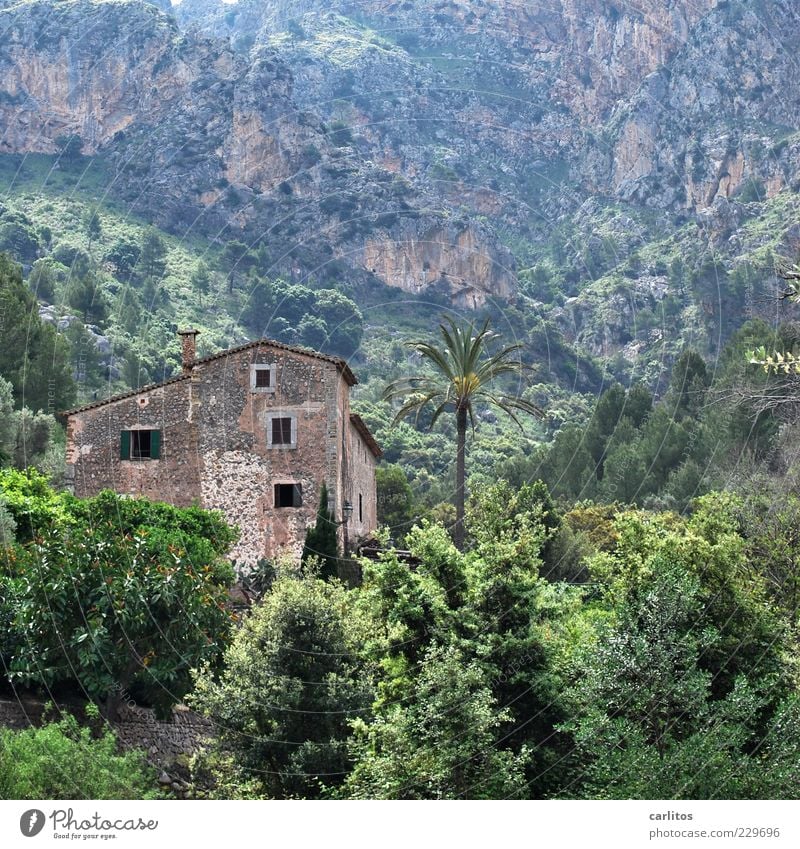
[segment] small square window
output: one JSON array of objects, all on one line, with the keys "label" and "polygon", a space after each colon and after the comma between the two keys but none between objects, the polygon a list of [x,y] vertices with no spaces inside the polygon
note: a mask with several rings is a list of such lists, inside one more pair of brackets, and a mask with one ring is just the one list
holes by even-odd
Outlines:
[{"label": "small square window", "polygon": [[267,364],[252,364],[250,367],[250,385],[251,391],[274,393],[276,381],[276,366]]},{"label": "small square window", "polygon": [[300,484],[290,483],[274,484],[274,502],[276,508],[297,507],[302,507],[302,489]]},{"label": "small square window", "polygon": [[297,416],[279,412],[267,414],[265,422],[266,426],[267,448],[292,449],[297,447]]}]

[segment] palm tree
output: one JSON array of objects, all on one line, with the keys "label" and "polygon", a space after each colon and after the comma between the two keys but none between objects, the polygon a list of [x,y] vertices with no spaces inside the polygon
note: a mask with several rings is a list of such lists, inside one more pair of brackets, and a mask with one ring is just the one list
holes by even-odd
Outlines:
[{"label": "palm tree", "polygon": [[495,379],[504,375],[521,373],[524,367],[512,354],[520,348],[520,344],[510,345],[494,354],[489,354],[486,345],[497,335],[490,331],[488,318],[477,332],[471,323],[460,325],[446,317],[440,328],[443,344],[439,345],[426,341],[411,341],[405,344],[435,368],[436,376],[414,376],[401,378],[387,385],[383,393],[383,400],[405,399],[394,419],[394,425],[413,411],[417,422],[420,414],[429,404],[434,405],[430,428],[446,410],[455,411],[457,432],[456,477],[456,520],[454,536],[456,546],[462,551],[464,540],[465,458],[466,435],[468,420],[474,430],[474,404],[482,402],[503,410],[522,428],[514,409],[541,417],[543,413],[537,406],[520,398],[496,394],[489,388]]}]

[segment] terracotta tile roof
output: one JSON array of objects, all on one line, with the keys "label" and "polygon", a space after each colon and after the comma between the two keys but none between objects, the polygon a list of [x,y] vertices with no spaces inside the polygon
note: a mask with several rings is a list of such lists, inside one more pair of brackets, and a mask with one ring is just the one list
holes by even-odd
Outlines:
[{"label": "terracotta tile roof", "polygon": [[[355,385],[358,381],[346,362],[342,359],[297,346],[293,346],[273,340],[262,338],[195,360],[193,366],[199,365],[239,353],[248,349],[264,345],[333,363],[337,368],[349,386]],[[135,390],[131,390],[121,393],[61,412],[60,415],[67,416],[112,403],[188,379],[192,376],[182,374],[160,382],[146,385]]]},{"label": "terracotta tile roof", "polygon": [[351,423],[359,433],[376,458],[382,457],[383,453],[379,445],[372,435],[368,428],[361,418],[356,414],[350,414],[350,421]]}]

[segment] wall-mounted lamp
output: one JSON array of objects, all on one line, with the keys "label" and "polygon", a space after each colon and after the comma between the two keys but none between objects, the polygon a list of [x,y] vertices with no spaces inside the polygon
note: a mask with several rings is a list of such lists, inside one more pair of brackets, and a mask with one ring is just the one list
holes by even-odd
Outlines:
[{"label": "wall-mounted lamp", "polygon": [[343,503],[342,510],[343,520],[342,524],[348,523],[351,516],[353,512],[353,506],[349,500],[345,500]]}]

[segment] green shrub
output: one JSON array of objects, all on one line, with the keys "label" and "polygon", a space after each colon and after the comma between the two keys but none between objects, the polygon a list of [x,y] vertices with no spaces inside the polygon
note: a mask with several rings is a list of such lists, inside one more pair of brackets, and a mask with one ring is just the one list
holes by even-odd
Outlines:
[{"label": "green shrub", "polygon": [[0,470],[0,489],[24,547],[9,550],[5,558],[6,578],[14,581],[14,613],[3,614],[24,637],[3,650],[14,653],[7,665],[12,679],[29,686],[77,683],[95,699],[106,699],[109,715],[114,716],[121,692],[131,688],[143,700],[165,713],[189,688],[191,667],[216,661],[228,637],[232,616],[227,607],[227,590],[234,578],[232,566],[223,556],[237,535],[219,515],[196,508],[178,508],[141,499],[127,499],[108,491],[85,501],[54,492],[36,471]]},{"label": "green shrub", "polygon": [[233,577],[231,565],[216,556],[207,541],[154,527],[125,533],[113,521],[57,528],[28,545],[14,566],[21,588],[16,623],[28,638],[11,663],[11,678],[25,685],[53,685],[75,681],[94,699],[105,699],[109,717],[114,717],[123,692],[130,690],[164,714],[189,690],[191,667],[216,663],[230,631],[232,614],[226,609],[227,589]]},{"label": "green shrub", "polygon": [[45,476],[34,469],[30,468],[24,471],[13,469],[0,469],[0,494],[3,498],[5,509],[15,523],[18,541],[23,542],[30,541],[36,534],[61,522],[65,523],[69,522],[63,496],[51,489]]},{"label": "green shrub", "polygon": [[348,716],[362,715],[372,700],[368,676],[356,653],[366,638],[361,621],[342,585],[310,576],[298,578],[288,574],[280,576],[241,627],[225,654],[225,669],[219,679],[206,670],[197,676],[196,689],[190,703],[211,718],[219,730],[219,739],[204,762],[205,783],[211,782],[210,793],[231,792],[222,789],[232,776],[225,763],[232,756],[244,781],[252,782],[247,795],[314,798],[320,795],[322,785],[339,785],[350,767],[346,744],[349,735]]},{"label": "green shrub", "polygon": [[41,727],[22,730],[0,729],[0,799],[42,799],[59,800],[82,799],[156,799],[162,797],[157,787],[155,770],[146,763],[143,753],[136,751],[118,754],[115,734],[107,731],[98,739],[93,739],[89,729],[80,727],[74,716],[66,715],[61,720]]}]

